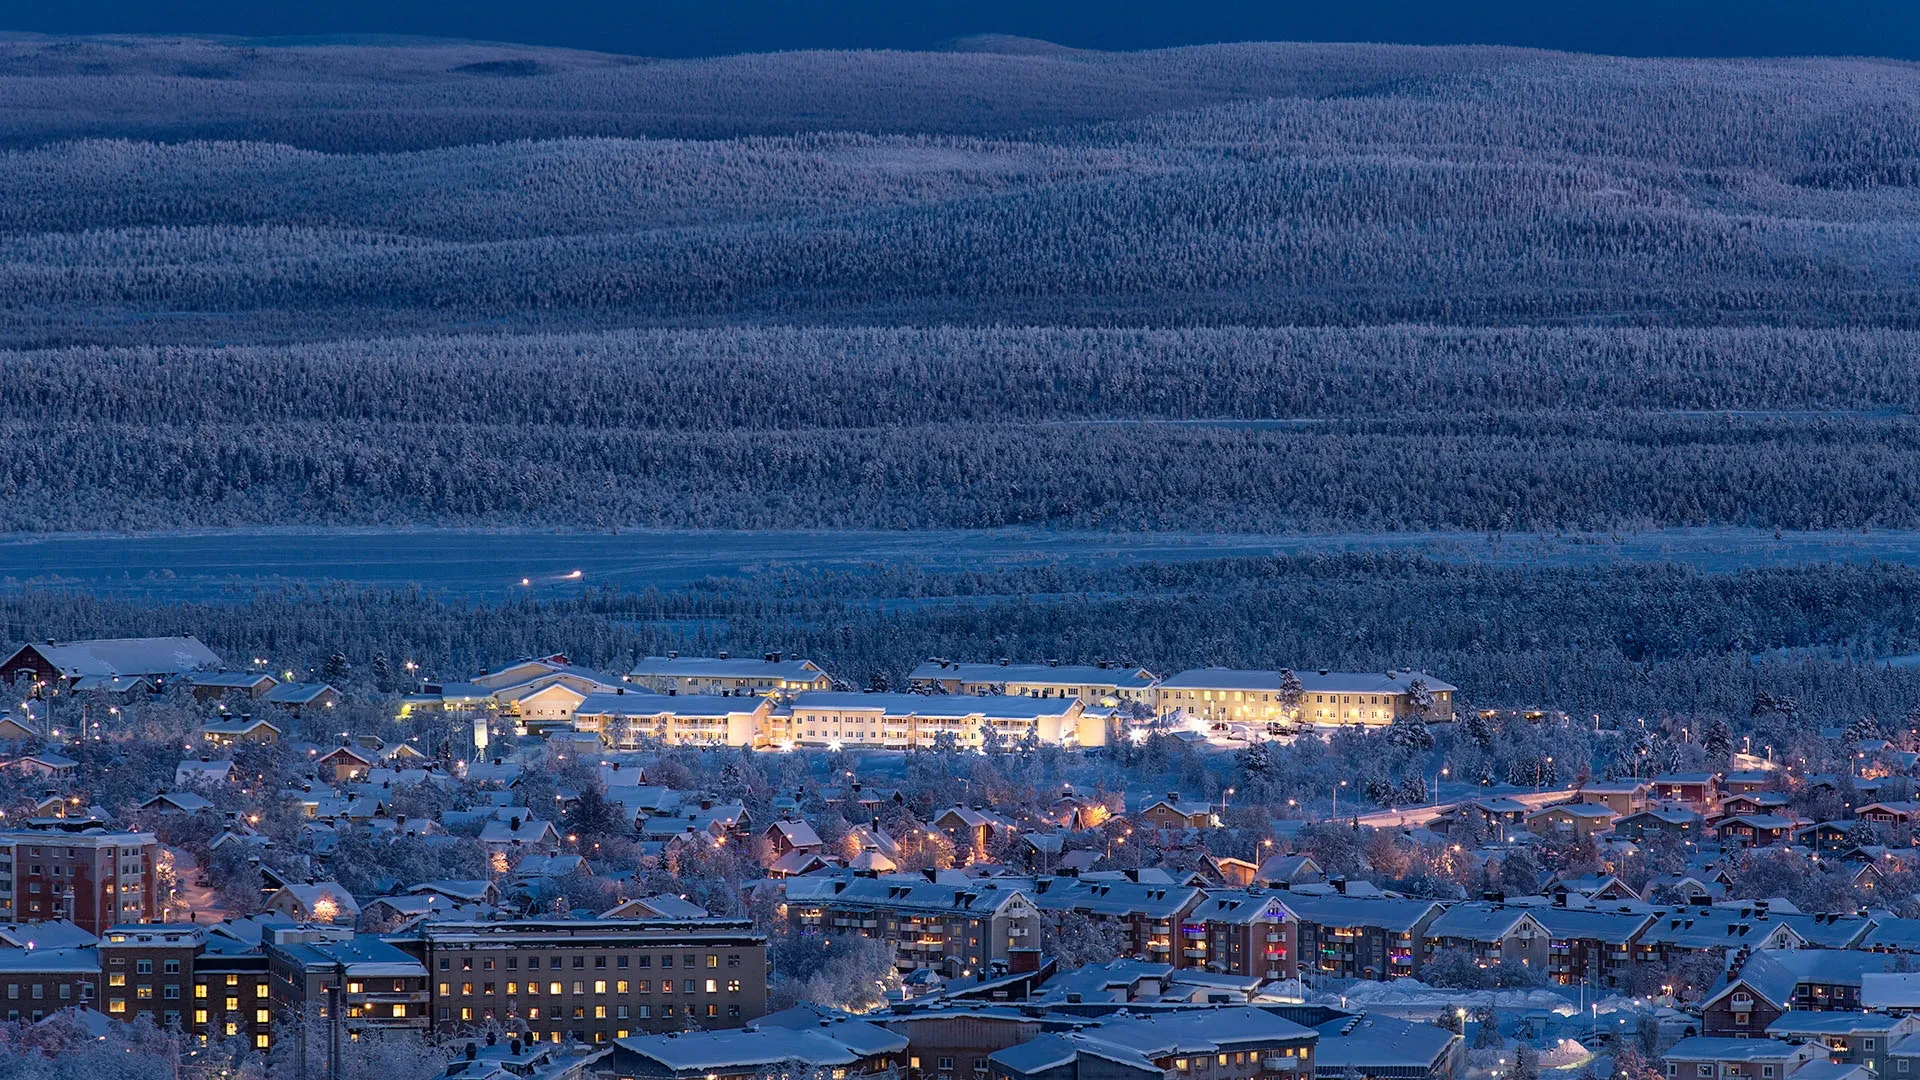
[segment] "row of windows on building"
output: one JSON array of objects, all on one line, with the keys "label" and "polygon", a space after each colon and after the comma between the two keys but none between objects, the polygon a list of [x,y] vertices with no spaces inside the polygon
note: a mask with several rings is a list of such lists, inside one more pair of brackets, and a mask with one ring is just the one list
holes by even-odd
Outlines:
[{"label": "row of windows on building", "polygon": [[[606,995],[611,984],[616,995],[655,993],[652,980],[622,980],[610,982],[606,980],[593,980],[591,994]],[[686,979],[682,981],[682,992],[690,996],[700,992],[711,994],[720,993],[721,980],[709,978],[704,980]],[[458,992],[462,996],[474,996],[478,984],[480,996],[494,995],[496,991],[496,982],[460,982]],[[547,996],[561,996],[568,993],[568,983],[550,980],[546,985]],[[570,983],[572,996],[587,994],[588,981],[576,980]],[[525,994],[536,997],[541,994],[541,984],[534,979],[524,983]],[[674,979],[659,979],[658,993],[665,995],[674,993]],[[727,979],[724,984],[726,993],[736,994],[741,992],[742,985],[740,979]],[[524,986],[516,981],[506,981],[504,993],[508,995],[518,995]],[[439,982],[439,994],[444,997],[453,997],[454,982]]]},{"label": "row of windows on building", "polygon": [[[596,1020],[645,1020],[654,1018],[654,1006],[642,1005],[551,1006],[528,1005],[524,1011],[508,1008],[504,1018],[533,1021]],[[723,1014],[730,1019],[741,1019],[741,1006],[737,1004],[677,1005],[669,1003],[659,1007],[659,1017],[673,1020],[680,1017],[718,1019]],[[500,1018],[493,1007],[454,1006],[439,1007],[439,1020],[444,1021],[491,1021]],[[606,1042],[606,1032],[595,1032],[591,1039],[596,1042]],[[614,1038],[626,1038],[631,1033],[627,1028],[614,1032]],[[550,1032],[553,1041],[559,1041],[560,1032]],[[582,1037],[575,1031],[574,1038]]]},{"label": "row of windows on building", "polygon": [[[709,969],[720,968],[720,954],[705,954],[704,963],[700,954],[682,954],[681,966],[690,970],[702,966]],[[653,967],[653,957],[649,955],[634,957],[619,955],[613,958],[615,969],[627,969],[630,965],[641,970]],[[551,970],[563,970],[569,958],[556,956],[548,958],[547,967]],[[606,969],[610,958],[604,954],[591,957],[593,969]],[[475,971],[475,957],[460,957],[460,971]],[[491,957],[481,957],[479,970],[488,971],[496,970],[496,960]],[[661,969],[675,968],[675,955],[667,954],[659,956]],[[572,969],[585,969],[587,957],[583,954],[570,957]],[[741,962],[740,954],[725,954],[725,967],[738,968]],[[452,971],[452,957],[443,956],[438,959],[437,970]],[[541,956],[527,957],[527,970],[541,970]],[[505,957],[504,970],[519,970],[519,957]]]}]

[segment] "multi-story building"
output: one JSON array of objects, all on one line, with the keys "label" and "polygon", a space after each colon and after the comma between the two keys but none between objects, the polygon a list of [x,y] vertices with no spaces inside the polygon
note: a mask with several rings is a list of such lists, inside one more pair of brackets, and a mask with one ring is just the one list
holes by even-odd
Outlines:
[{"label": "multi-story building", "polygon": [[109,830],[96,821],[41,819],[33,828],[0,832],[0,921],[37,922],[65,919],[98,936],[114,925],[148,922],[158,916],[160,907],[155,872],[160,845],[152,833]]},{"label": "multi-story building", "polygon": [[1301,973],[1336,978],[1383,980],[1416,975],[1423,957],[1428,928],[1445,908],[1434,901],[1291,892],[1281,895],[1281,901],[1296,919],[1298,969]]},{"label": "multi-story building", "polygon": [[947,694],[1028,696],[1042,698],[1076,698],[1088,706],[1110,708],[1125,704],[1136,704],[1152,708],[1156,700],[1157,678],[1144,668],[1102,663],[1093,665],[1017,664],[1004,660],[996,664],[950,662],[937,659],[918,665],[908,676],[915,690]]},{"label": "multi-story building", "polygon": [[1002,695],[988,696],[811,692],[799,694],[771,715],[767,741],[777,746],[906,749],[930,747],[942,734],[951,736],[961,748],[979,748],[989,731],[1011,744],[1031,735],[1042,744],[1085,747],[1106,745],[1110,715],[1100,710],[1089,711],[1078,698],[1050,699]]},{"label": "multi-story building", "polygon": [[[1226,975],[1250,976],[1268,980],[1295,978],[1297,971],[1294,954],[1296,922],[1275,894],[1232,890],[1210,890],[1182,924],[1183,954],[1197,942],[1205,943],[1203,963],[1191,965]],[[1189,937],[1187,927],[1198,924],[1201,934]]]},{"label": "multi-story building", "polygon": [[1811,1043],[1824,1047],[1830,1061],[1840,1064],[1864,1065],[1877,1077],[1889,1076],[1897,1071],[1890,1062],[1889,1052],[1893,1046],[1920,1031],[1920,1016],[1911,1015],[1896,1017],[1885,1014],[1856,1011],[1813,1012],[1794,1010],[1784,1014],[1766,1027],[1766,1037],[1792,1043]]},{"label": "multi-story building", "polygon": [[433,1031],[444,1035],[494,1022],[525,1031],[534,1041],[603,1043],[637,1034],[680,1030],[685,1027],[736,1028],[765,1014],[767,986],[766,938],[746,920],[708,918],[679,920],[527,920],[488,922],[428,922],[388,940],[419,962],[430,978]]},{"label": "multi-story building", "polygon": [[276,933],[264,945],[271,997],[276,1007],[291,1014],[332,1021],[336,998],[343,1015],[339,1018],[349,1035],[371,1029],[425,1031],[430,1027],[432,995],[426,967],[418,958],[371,934],[359,934],[328,928],[303,928]]},{"label": "multi-story building", "polygon": [[642,658],[627,675],[625,680],[667,694],[787,694],[831,689],[832,680],[820,667],[809,660],[785,657],[779,652],[766,653],[760,658],[735,658],[722,651],[715,657],[683,657],[676,653]]},{"label": "multi-story building", "polygon": [[927,967],[950,977],[963,977],[990,970],[994,964],[1010,964],[1013,950],[1037,948],[1040,938],[1040,910],[1026,890],[985,880],[964,885],[943,884],[904,875],[880,878],[853,877],[793,878],[787,882],[788,917],[805,930],[829,936],[855,934],[887,942],[894,947],[897,965],[903,972]]},{"label": "multi-story building", "polygon": [[1614,904],[1607,907],[1550,906],[1533,909],[1532,915],[1547,934],[1549,978],[1564,985],[1616,986],[1634,963],[1633,946],[1641,934],[1653,924],[1658,915],[1639,906]]},{"label": "multi-story building", "polygon": [[1034,901],[1045,912],[1074,912],[1093,921],[1118,928],[1123,946],[1122,955],[1135,956],[1180,967],[1206,967],[1205,927],[1188,919],[1205,898],[1203,890],[1192,886],[1121,880],[1100,880],[1058,877],[1040,879],[1034,883]]},{"label": "multi-story building", "polygon": [[122,1021],[145,1015],[157,1025],[196,1030],[188,1023],[194,997],[194,960],[205,947],[207,930],[193,925],[138,924],[112,927],[101,937],[97,951],[103,985],[100,996],[107,1016]]},{"label": "multi-story building", "polygon": [[1387,725],[1402,716],[1412,715],[1435,721],[1452,720],[1455,686],[1418,672],[1344,673],[1323,671],[1295,673],[1300,685],[1298,704],[1287,703],[1283,672],[1209,668],[1185,671],[1161,680],[1157,692],[1157,712],[1164,717],[1180,711],[1205,721],[1256,724],[1302,723],[1320,726]]},{"label": "multi-story building", "polygon": [[52,948],[0,948],[0,994],[4,994],[4,1014],[7,1021],[36,1022],[57,1010],[75,1006],[96,1007],[100,977],[100,960],[96,949],[90,945]]},{"label": "multi-story building", "polygon": [[599,734],[606,743],[621,749],[632,748],[651,738],[667,745],[714,746],[763,746],[774,702],[771,697],[759,694],[715,694],[665,695],[649,691],[622,690],[611,693],[596,693],[583,700],[572,716],[573,729]]}]

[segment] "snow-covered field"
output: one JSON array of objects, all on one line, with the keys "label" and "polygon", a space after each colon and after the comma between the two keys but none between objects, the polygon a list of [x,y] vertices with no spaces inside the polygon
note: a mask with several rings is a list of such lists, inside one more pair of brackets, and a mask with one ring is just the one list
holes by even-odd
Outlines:
[{"label": "snow-covered field", "polygon": [[1039,564],[1107,565],[1317,552],[1412,551],[1451,561],[1570,566],[1672,562],[1712,572],[1813,562],[1878,560],[1920,565],[1920,531],[1792,532],[1715,528],[1612,534],[1507,535],[1451,533],[1397,533],[1282,536],[993,530],[754,532],[690,531],[573,532],[561,530],[223,530],[150,534],[23,534],[0,537],[0,587],[54,587],[168,599],[207,599],[235,589],[341,581],[383,587],[417,584],[451,594],[494,599],[527,589],[543,594],[611,583],[627,590],[684,586],[705,577],[788,566],[851,569],[875,563],[945,568]]}]

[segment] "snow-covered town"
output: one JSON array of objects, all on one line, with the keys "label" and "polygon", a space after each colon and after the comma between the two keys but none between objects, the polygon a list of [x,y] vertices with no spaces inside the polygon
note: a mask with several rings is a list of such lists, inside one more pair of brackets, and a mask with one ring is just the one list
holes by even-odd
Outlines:
[{"label": "snow-covered town", "polygon": [[[1864,725],[1750,752],[1725,730],[1686,731],[1663,749],[1648,728],[1596,732],[1565,716],[1453,712],[1454,686],[1426,673],[1191,671],[1162,679],[1139,667],[928,661],[898,691],[853,689],[805,658],[643,656],[617,677],[555,654],[441,682],[411,661],[331,659],[309,674],[253,658],[237,666],[188,637],[44,642],[15,646],[0,669],[18,702],[0,720],[4,746],[0,968],[8,1018],[46,1037],[142,1041],[181,1031],[189,1060],[244,1070],[326,1055],[429,1058],[442,1046],[472,1047],[465,1069],[530,1076],[759,1076],[775,1052],[824,1070],[1053,1080],[1081,1067],[1106,1072],[1457,1079],[1565,1075],[1771,1076],[1899,1075],[1920,1052],[1917,900],[1913,733]],[[1421,783],[1339,779],[1387,756],[1409,765]]]}]

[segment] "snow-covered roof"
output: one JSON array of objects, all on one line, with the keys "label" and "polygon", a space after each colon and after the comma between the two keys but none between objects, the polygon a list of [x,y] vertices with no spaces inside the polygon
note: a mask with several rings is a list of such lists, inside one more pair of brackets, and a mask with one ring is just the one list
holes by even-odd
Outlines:
[{"label": "snow-covered roof", "polygon": [[[1305,693],[1361,693],[1394,695],[1406,693],[1413,682],[1422,681],[1431,692],[1453,692],[1459,688],[1426,673],[1409,671],[1378,673],[1295,671],[1296,675]],[[1279,692],[1283,676],[1279,670],[1246,670],[1215,667],[1189,670],[1162,679],[1161,689],[1219,689]]]},{"label": "snow-covered roof", "polygon": [[1320,1038],[1313,1051],[1316,1074],[1328,1069],[1335,1076],[1343,1075],[1350,1068],[1362,1075],[1401,1075],[1386,1070],[1430,1070],[1437,1059],[1446,1053],[1459,1036],[1434,1024],[1410,1022],[1382,1015],[1365,1013],[1318,1024]]},{"label": "snow-covered roof", "polygon": [[672,677],[735,678],[771,678],[804,681],[816,681],[823,673],[822,669],[807,659],[784,659],[776,661],[758,657],[741,657],[735,658],[647,656],[638,661],[629,673],[634,678]]},{"label": "snow-covered roof", "polygon": [[887,716],[912,716],[950,718],[974,717],[1008,719],[1031,719],[1063,715],[1081,706],[1073,698],[1039,698],[1015,695],[929,695],[824,691],[810,691],[797,694],[788,709],[793,712],[826,710],[878,712]]},{"label": "snow-covered roof", "polygon": [[263,701],[274,704],[284,704],[301,705],[309,704],[327,694],[339,695],[339,691],[327,683],[282,683],[273,687],[262,697]]},{"label": "snow-covered roof", "polygon": [[140,676],[174,675],[191,671],[217,669],[222,665],[220,657],[194,637],[170,637],[101,639],[23,646],[22,651],[31,649],[66,677],[129,675]]},{"label": "snow-covered roof", "polygon": [[1034,664],[1002,664],[929,661],[916,666],[908,677],[915,681],[957,681],[970,684],[1015,682],[1030,684],[1072,686],[1106,686],[1143,689],[1154,685],[1155,677],[1144,668],[1120,666]]}]

